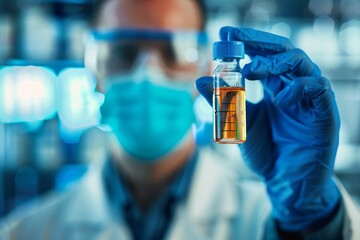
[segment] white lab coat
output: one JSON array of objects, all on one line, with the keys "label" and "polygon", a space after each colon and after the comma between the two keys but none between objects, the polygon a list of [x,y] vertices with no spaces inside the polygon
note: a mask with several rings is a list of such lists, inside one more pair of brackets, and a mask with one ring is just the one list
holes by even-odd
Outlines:
[{"label": "white lab coat", "polygon": [[[183,204],[177,206],[173,222],[170,226],[166,239],[174,240],[247,239],[262,239],[264,226],[270,211],[270,205],[262,183],[255,181],[235,181],[222,166],[222,160],[213,152],[208,149],[203,149],[200,153],[198,163],[190,191],[189,199]],[[21,218],[15,215],[8,221],[0,234],[0,238],[12,240],[18,239],[25,240],[33,239],[40,240],[46,239],[67,240],[117,239],[124,240],[131,239],[130,232],[124,221],[114,216],[107,202],[101,178],[100,167],[93,167],[87,174],[79,185],[67,193],[45,199],[36,209],[29,210],[26,214],[22,213]],[[344,239],[360,239],[360,212],[340,185],[345,204],[346,214],[344,233]]]}]

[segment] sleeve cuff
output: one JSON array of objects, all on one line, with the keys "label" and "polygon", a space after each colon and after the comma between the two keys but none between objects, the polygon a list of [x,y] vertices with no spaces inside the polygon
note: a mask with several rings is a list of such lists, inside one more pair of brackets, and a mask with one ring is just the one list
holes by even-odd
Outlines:
[{"label": "sleeve cuff", "polygon": [[284,231],[278,228],[276,221],[271,217],[267,220],[265,228],[264,240],[279,240],[286,239],[299,240],[297,239],[306,240],[321,240],[325,239],[330,240],[334,239],[335,240],[343,239],[342,235],[343,225],[343,221],[345,214],[344,204],[341,198],[337,211],[333,216],[329,223],[323,227],[316,231],[310,233],[306,232],[307,233],[301,232],[292,232]]}]

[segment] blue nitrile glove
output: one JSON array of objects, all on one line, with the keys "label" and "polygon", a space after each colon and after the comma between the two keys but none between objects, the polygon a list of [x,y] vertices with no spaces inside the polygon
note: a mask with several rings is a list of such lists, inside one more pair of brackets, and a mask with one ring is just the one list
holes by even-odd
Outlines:
[{"label": "blue nitrile glove", "polygon": [[[220,32],[221,40],[241,41],[245,43],[245,51],[253,61],[243,67],[243,76],[250,80],[261,79],[264,87],[264,99],[258,104],[247,103],[247,141],[239,146],[246,164],[263,179],[267,187],[267,191],[273,206],[272,214],[281,229],[289,231],[302,231],[315,230],[325,225],[336,211],[340,198],[339,191],[332,179],[334,163],[339,140],[340,119],[334,95],[329,82],[326,78],[322,77],[319,69],[302,50],[296,49],[288,39],[268,33],[246,28],[223,27]],[[212,104],[212,77],[201,77],[196,83],[199,92]]]}]

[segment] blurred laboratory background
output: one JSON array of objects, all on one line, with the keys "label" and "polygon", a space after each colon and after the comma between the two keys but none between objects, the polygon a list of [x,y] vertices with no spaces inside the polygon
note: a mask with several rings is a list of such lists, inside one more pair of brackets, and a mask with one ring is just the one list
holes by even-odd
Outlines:
[{"label": "blurred laboratory background", "polygon": [[[106,155],[102,132],[98,127],[100,116],[99,107],[102,102],[102,96],[96,92],[95,77],[84,68],[84,60],[92,55],[84,56],[85,48],[88,43],[91,13],[96,6],[96,0],[0,0],[0,218],[16,207],[28,201],[37,201],[39,196],[50,191],[64,191],[79,179],[87,170],[89,163],[102,160]],[[270,32],[290,38],[296,46],[305,50],[320,67],[325,75],[331,82],[335,91],[342,122],[340,143],[335,168],[336,173],[352,196],[360,203],[360,121],[360,0],[229,0],[225,1],[205,0],[209,20],[207,28],[212,40],[217,40],[220,27],[226,25],[249,27]],[[255,83],[247,85],[247,96],[255,101],[261,97],[261,85]],[[211,122],[210,109],[201,105],[196,108],[200,121]],[[234,154],[225,146],[218,149],[228,155]],[[239,162],[238,154],[229,157]]]}]

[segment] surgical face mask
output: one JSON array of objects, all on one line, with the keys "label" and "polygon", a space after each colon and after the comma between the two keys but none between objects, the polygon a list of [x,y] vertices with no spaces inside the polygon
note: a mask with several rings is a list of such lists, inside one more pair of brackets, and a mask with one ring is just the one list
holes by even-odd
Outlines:
[{"label": "surgical face mask", "polygon": [[[133,74],[116,76],[106,80],[109,84],[104,104],[101,108],[102,118],[102,122],[110,127],[126,153],[143,162],[153,162],[173,152],[180,144],[191,128],[194,118],[192,92],[182,86],[171,87],[170,85],[158,83],[161,77],[144,69]],[[169,81],[160,81],[164,83]]]}]

